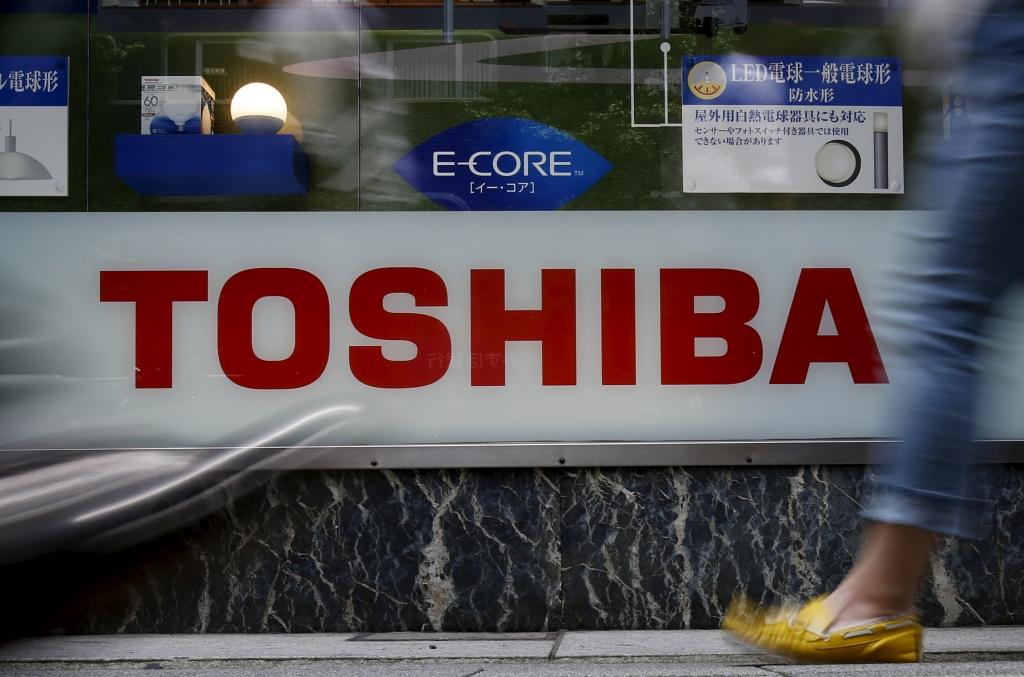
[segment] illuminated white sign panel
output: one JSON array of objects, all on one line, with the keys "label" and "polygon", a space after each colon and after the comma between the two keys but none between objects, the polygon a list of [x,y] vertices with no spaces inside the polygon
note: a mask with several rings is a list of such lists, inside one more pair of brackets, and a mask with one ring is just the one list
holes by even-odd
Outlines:
[{"label": "illuminated white sign panel", "polygon": [[9,214],[1,226],[5,341],[21,341],[3,365],[0,440],[6,446],[230,445],[252,440],[253,430],[342,405],[361,412],[345,443],[404,444],[517,441],[822,439],[879,436],[895,361],[879,321],[878,292],[884,271],[897,268],[897,229],[911,216],[905,212],[560,212],[548,214],[465,213],[148,214],[143,224],[136,214]]},{"label": "illuminated white sign panel", "polygon": [[902,67],[900,59],[825,57],[758,57],[737,55],[716,57],[688,57],[683,60],[683,172],[686,192],[850,193],[902,193],[904,188],[902,96]]}]

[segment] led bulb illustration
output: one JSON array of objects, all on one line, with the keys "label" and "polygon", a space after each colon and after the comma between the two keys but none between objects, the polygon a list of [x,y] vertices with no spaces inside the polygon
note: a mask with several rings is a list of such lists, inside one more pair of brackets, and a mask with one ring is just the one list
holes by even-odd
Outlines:
[{"label": "led bulb illustration", "polygon": [[861,158],[859,153],[853,145],[843,140],[832,140],[823,145],[815,155],[815,168],[820,179],[829,186],[838,188],[850,185],[858,176],[861,170]]},{"label": "led bulb illustration", "polygon": [[8,134],[5,138],[4,151],[0,153],[0,180],[45,180],[52,179],[50,172],[36,159],[28,155],[16,151],[16,139],[13,135],[13,121],[9,119]]},{"label": "led bulb illustration", "polygon": [[201,99],[199,92],[183,87],[178,87],[165,93],[161,107],[163,112],[175,125],[178,133],[183,133],[185,123],[192,119],[200,111]]},{"label": "led bulb illustration", "polygon": [[264,83],[248,83],[237,91],[231,102],[231,118],[245,134],[275,134],[283,127],[288,115],[287,105],[282,95],[273,87]]}]

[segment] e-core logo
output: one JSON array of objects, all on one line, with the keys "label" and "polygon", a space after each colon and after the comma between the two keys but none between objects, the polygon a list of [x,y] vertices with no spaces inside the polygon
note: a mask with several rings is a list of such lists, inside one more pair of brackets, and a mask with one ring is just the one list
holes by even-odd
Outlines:
[{"label": "e-core logo", "polygon": [[486,118],[465,123],[444,131],[425,141],[394,163],[393,169],[417,190],[441,206],[460,211],[510,210],[517,211],[558,209],[589,189],[613,167],[600,155],[576,139],[548,125],[518,118]]}]

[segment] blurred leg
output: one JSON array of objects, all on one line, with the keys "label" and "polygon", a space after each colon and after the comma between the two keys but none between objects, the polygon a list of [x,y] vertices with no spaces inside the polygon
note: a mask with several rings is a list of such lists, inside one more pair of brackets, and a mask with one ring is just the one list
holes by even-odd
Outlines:
[{"label": "blurred leg", "polygon": [[871,619],[897,616],[905,613],[913,607],[922,574],[936,539],[934,532],[914,527],[875,522],[868,529],[855,565],[842,584],[829,597],[827,603],[834,616],[831,627],[835,629],[861,624]]},{"label": "blurred leg", "polygon": [[979,27],[965,76],[973,127],[962,147],[953,182],[939,190],[952,196],[943,220],[932,261],[916,273],[921,283],[909,304],[917,310],[910,347],[916,364],[907,380],[908,396],[900,412],[901,444],[885,448],[873,504],[865,514],[871,521],[855,565],[842,584],[825,600],[814,600],[793,613],[782,606],[759,610],[741,595],[723,621],[723,628],[747,643],[777,653],[814,662],[913,662],[922,660],[922,632],[918,619],[910,611],[938,533],[972,536],[965,525],[979,510],[981,502],[970,492],[969,469],[975,459],[973,440],[977,355],[982,328],[995,303],[1009,285],[1024,278],[1024,1],[996,0]]},{"label": "blurred leg", "polygon": [[1024,8],[1019,3],[999,2],[981,25],[965,78],[974,107],[972,132],[963,149],[957,181],[933,262],[921,272],[923,294],[916,300],[920,313],[912,346],[916,366],[911,375],[908,400],[900,413],[901,442],[881,469],[874,504],[866,513],[873,522],[854,569],[830,598],[829,607],[837,613],[833,628],[909,610],[937,533],[971,536],[964,526],[980,510],[980,501],[970,492],[969,469],[976,457],[972,446],[979,336],[996,300],[1024,273],[1024,112]]}]

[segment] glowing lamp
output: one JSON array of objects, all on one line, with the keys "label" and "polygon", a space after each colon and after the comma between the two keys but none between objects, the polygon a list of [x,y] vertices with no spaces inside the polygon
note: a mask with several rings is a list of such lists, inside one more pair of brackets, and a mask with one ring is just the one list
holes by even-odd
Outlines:
[{"label": "glowing lamp", "polygon": [[275,134],[283,127],[288,116],[287,105],[282,95],[273,87],[264,83],[248,83],[237,91],[231,102],[230,110],[232,119],[244,134]]}]

